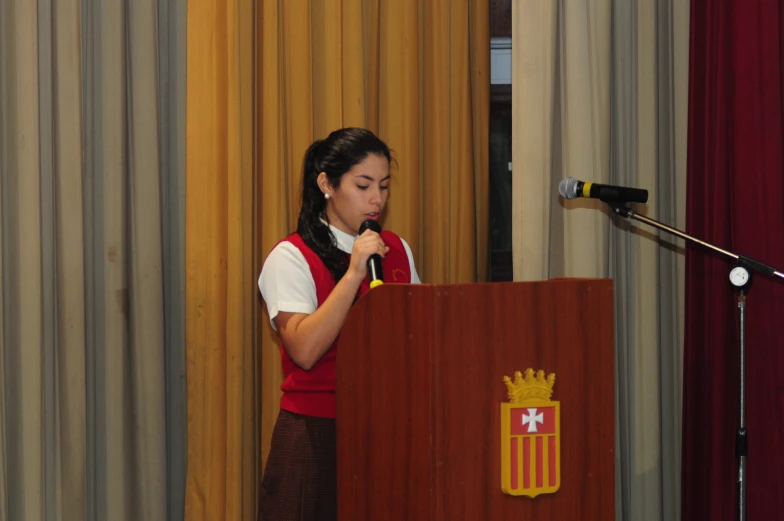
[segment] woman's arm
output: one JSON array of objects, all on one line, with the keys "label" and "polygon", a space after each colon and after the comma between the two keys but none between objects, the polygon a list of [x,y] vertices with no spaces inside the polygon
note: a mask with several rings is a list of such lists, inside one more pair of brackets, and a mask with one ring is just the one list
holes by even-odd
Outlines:
[{"label": "woman's arm", "polygon": [[284,312],[279,312],[274,320],[285,347],[289,356],[295,364],[305,370],[310,370],[326,352],[334,342],[338,335],[363,279],[351,274],[347,273],[339,282],[322,305],[312,314]]},{"label": "woman's arm", "polygon": [[295,364],[305,370],[310,370],[333,344],[341,329],[362,282],[367,274],[366,264],[370,255],[377,253],[384,256],[388,250],[380,236],[375,232],[368,230],[354,242],[349,268],[322,305],[311,314],[301,313],[281,312],[273,319],[289,356]]}]

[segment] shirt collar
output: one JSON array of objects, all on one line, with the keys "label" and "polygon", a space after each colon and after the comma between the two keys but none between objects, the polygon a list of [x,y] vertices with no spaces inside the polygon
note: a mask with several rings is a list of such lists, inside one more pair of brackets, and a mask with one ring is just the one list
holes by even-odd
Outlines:
[{"label": "shirt collar", "polygon": [[336,240],[336,243],[339,249],[344,252],[349,254],[353,251],[353,246],[356,236],[349,234],[338,229],[332,225],[327,223],[322,217],[321,222],[328,225],[330,230]]}]

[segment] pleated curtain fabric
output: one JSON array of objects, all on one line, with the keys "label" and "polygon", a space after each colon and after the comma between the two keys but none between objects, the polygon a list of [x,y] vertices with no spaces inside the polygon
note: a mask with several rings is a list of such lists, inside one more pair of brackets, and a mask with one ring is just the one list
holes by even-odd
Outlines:
[{"label": "pleated curtain fabric", "polygon": [[149,0],[90,2],[76,0],[24,2],[0,1],[0,226],[2,282],[0,356],[0,519],[24,521],[182,518],[185,480],[184,337],[183,289],[184,213],[184,0],[158,4]]},{"label": "pleated curtain fabric", "polygon": [[636,207],[642,213],[683,230],[685,226],[686,138],[688,80],[689,2],[663,1],[592,0],[587,2],[513,2],[513,60],[512,89],[513,111],[513,264],[515,280],[544,280],[557,277],[597,277],[614,279],[616,353],[615,357],[617,520],[674,520],[680,515],[680,427],[683,330],[684,255],[682,242],[650,228],[616,218],[603,202],[587,199],[565,200],[558,195],[558,184],[564,178],[646,188],[650,195],[648,204]]},{"label": "pleated curtain fabric", "polygon": [[258,470],[256,425],[257,403],[255,381],[257,352],[254,343],[255,313],[258,307],[253,250],[255,227],[259,225],[254,210],[258,177],[254,175],[253,108],[254,65],[253,60],[254,3],[246,0],[190,2],[187,15],[187,160],[185,305],[187,350],[188,463],[185,517],[188,521],[235,519],[255,520],[256,474]]},{"label": "pleated curtain fabric", "polygon": [[[775,267],[784,270],[784,178],[782,80],[784,65],[784,13],[780,2],[705,1],[693,0],[692,37],[690,76],[689,139],[688,228],[694,236]],[[713,519],[723,521],[738,519],[738,440],[740,400],[740,335],[739,294],[727,277],[736,263],[701,247],[690,246],[687,252],[686,316],[687,320],[684,367],[683,520]],[[780,443],[784,433],[784,340],[779,323],[784,313],[784,281],[757,273],[745,291],[745,425],[748,437],[748,455],[744,478],[746,486],[745,519],[781,518],[784,456]]]},{"label": "pleated curtain fabric", "polygon": [[278,347],[256,285],[264,259],[276,242],[295,230],[299,206],[302,158],[309,143],[342,126],[362,126],[374,131],[391,146],[396,159],[385,227],[398,233],[412,245],[421,277],[428,282],[469,282],[487,279],[487,210],[489,78],[489,13],[487,0],[463,0],[444,4],[369,0],[222,2],[216,0],[188,6],[188,295],[189,457],[187,505],[188,519],[253,519],[257,488],[279,406],[281,371]]}]

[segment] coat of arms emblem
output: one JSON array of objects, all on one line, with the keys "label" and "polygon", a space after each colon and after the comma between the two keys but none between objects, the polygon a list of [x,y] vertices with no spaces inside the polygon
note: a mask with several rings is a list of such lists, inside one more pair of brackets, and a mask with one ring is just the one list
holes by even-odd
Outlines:
[{"label": "coat of arms emblem", "polygon": [[507,387],[509,402],[501,404],[501,448],[502,468],[501,487],[503,492],[509,495],[535,497],[540,494],[553,493],[559,489],[561,480],[560,471],[560,403],[551,399],[556,374],[549,374],[546,378],[543,370],[536,372],[529,368],[524,375],[518,370],[513,379],[505,375],[503,380]]}]

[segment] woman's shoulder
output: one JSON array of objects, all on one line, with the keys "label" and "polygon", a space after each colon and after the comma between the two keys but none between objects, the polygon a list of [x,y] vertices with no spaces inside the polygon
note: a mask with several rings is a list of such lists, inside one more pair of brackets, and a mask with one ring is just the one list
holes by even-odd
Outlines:
[{"label": "woman's shoulder", "polygon": [[263,270],[273,271],[285,277],[290,271],[292,266],[298,271],[310,273],[314,271],[321,271],[324,267],[323,262],[318,256],[304,241],[298,234],[294,233],[278,242],[269,253],[264,262]]},{"label": "woman's shoulder", "polygon": [[405,239],[398,235],[394,232],[387,230],[382,230],[381,236],[387,246],[391,248],[401,249],[407,252],[411,250],[410,246]]},{"label": "woman's shoulder", "polygon": [[294,232],[278,241],[267,254],[267,256],[285,254],[290,252],[301,251],[307,247],[299,234]]},{"label": "woman's shoulder", "polygon": [[409,244],[404,239],[393,232],[387,230],[383,230],[381,235],[386,245],[399,251],[407,257],[411,274],[411,283],[421,283],[416,269],[413,252]]},{"label": "woman's shoulder", "polygon": [[307,264],[304,256],[297,244],[297,239],[291,240],[292,235],[279,241],[269,252],[264,262],[264,268],[267,269],[274,267],[284,266],[288,264]]},{"label": "woman's shoulder", "polygon": [[394,232],[384,229],[380,234],[385,243],[391,242],[396,242],[405,243],[405,241],[398,235]]}]

